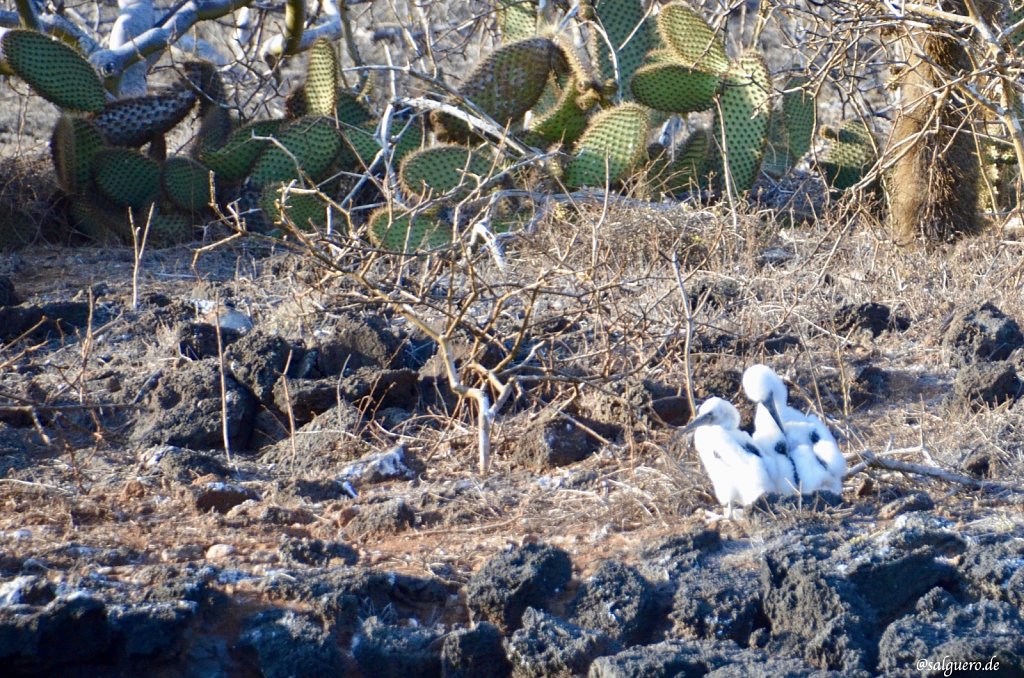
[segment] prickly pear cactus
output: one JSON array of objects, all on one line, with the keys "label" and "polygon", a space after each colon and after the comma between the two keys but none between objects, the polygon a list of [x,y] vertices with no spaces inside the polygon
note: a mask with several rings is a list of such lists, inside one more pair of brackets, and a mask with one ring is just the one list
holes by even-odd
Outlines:
[{"label": "prickly pear cactus", "polygon": [[248,176],[259,157],[271,143],[268,139],[276,134],[281,128],[284,121],[275,119],[254,121],[241,126],[231,133],[224,145],[218,148],[202,148],[197,154],[197,159],[204,165],[215,172],[218,178],[230,182],[240,181]]},{"label": "prickly pear cactus", "polygon": [[386,250],[400,252],[413,252],[419,250],[429,250],[447,246],[453,242],[454,228],[448,209],[440,206],[435,206],[421,211],[410,213],[400,213],[384,207],[374,212],[369,219],[369,238],[376,247]]},{"label": "prickly pear cactus", "polygon": [[495,166],[492,160],[484,153],[460,145],[449,144],[428,147],[408,155],[400,164],[399,178],[404,191],[422,197],[448,195],[456,200],[462,199],[478,186],[482,186],[494,172]]},{"label": "prickly pear cactus", "polygon": [[296,191],[285,184],[277,183],[264,187],[260,199],[260,207],[274,224],[297,229],[303,232],[313,232],[327,228],[329,222],[336,230],[344,224],[339,214],[334,211],[330,204],[321,199],[318,195]]},{"label": "prickly pear cactus", "polygon": [[557,143],[570,144],[576,141],[585,130],[589,121],[588,116],[589,107],[583,99],[584,94],[578,81],[575,77],[571,77],[561,91],[556,91],[558,98],[550,108],[535,115],[529,125],[530,132],[538,137],[544,144]]},{"label": "prickly pear cactus", "polygon": [[94,156],[105,144],[98,130],[86,118],[65,114],[58,121],[51,138],[51,153],[58,182],[64,192],[69,195],[74,195],[85,190],[91,180]]},{"label": "prickly pear cactus", "polygon": [[342,146],[342,138],[334,120],[326,117],[307,117],[290,122],[274,135],[277,143],[268,145],[256,161],[249,178],[255,186],[262,187],[273,182],[285,182],[307,176],[315,182],[323,178],[333,165]]},{"label": "prickly pear cactus", "polygon": [[75,50],[69,46],[35,31],[16,29],[6,32],[0,41],[0,49],[8,66],[41,96],[64,110],[86,112],[98,112],[103,109],[106,99],[102,83],[90,64]]},{"label": "prickly pear cactus", "polygon": [[658,32],[662,40],[674,54],[680,65],[723,76],[730,71],[730,63],[721,39],[700,15],[683,3],[672,3],[662,8],[657,18]]},{"label": "prickly pear cactus", "polygon": [[[546,38],[532,38],[500,47],[483,61],[470,75],[459,91],[460,95],[471,101],[501,125],[515,124],[535,105],[545,88],[549,73],[562,62],[562,54],[554,42]],[[469,130],[464,122],[444,114],[435,114],[431,118],[438,136],[453,141],[463,141],[469,138]]]},{"label": "prickly pear cactus", "polygon": [[583,186],[604,187],[625,177],[644,156],[649,128],[648,111],[638,104],[626,103],[603,111],[595,116],[592,122],[577,144],[577,154],[566,164],[563,176],[564,184],[571,189]]},{"label": "prickly pear cactus", "polygon": [[636,71],[632,79],[632,92],[636,101],[656,110],[681,114],[706,110],[714,105],[714,98],[723,79],[716,74],[692,69],[676,63],[658,62],[644,65]]},{"label": "prickly pear cactus", "polygon": [[[602,38],[597,41],[598,63],[604,80],[614,80],[618,76],[619,91],[629,93],[633,75],[641,66],[656,40],[655,31],[640,0],[597,0],[594,4],[596,16],[609,40],[607,44]],[[608,43],[615,51],[614,63]]]},{"label": "prickly pear cactus", "polygon": [[504,44],[508,44],[533,37],[537,32],[537,5],[535,0],[499,0],[496,14],[497,26],[501,34],[501,39]]},{"label": "prickly pear cactus", "polygon": [[877,150],[870,130],[861,120],[850,120],[837,130],[826,128],[821,133],[829,140],[826,148],[819,162],[819,166],[829,184],[835,189],[845,190],[860,182],[877,160]]},{"label": "prickly pear cactus", "polygon": [[92,117],[93,123],[107,142],[115,146],[138,147],[170,131],[186,117],[195,105],[197,98],[195,91],[190,87],[179,85],[164,93],[120,100],[107,104],[102,111]]},{"label": "prickly pear cactus", "polygon": [[304,91],[307,115],[334,116],[338,107],[338,83],[339,67],[334,45],[325,38],[320,38],[314,42],[309,51],[306,81]]},{"label": "prickly pear cactus", "polygon": [[174,206],[187,212],[193,213],[202,211],[208,208],[213,201],[213,193],[211,189],[211,171],[199,163],[189,158],[181,156],[176,156],[167,159],[162,166],[161,181],[164,193]]},{"label": "prickly pear cactus", "polygon": [[802,89],[807,83],[807,78],[791,78],[785,85],[786,92],[783,97],[782,112],[787,134],[787,148],[790,160],[794,163],[806,154],[811,147],[816,120],[816,103],[813,95]]},{"label": "prickly pear cactus", "polygon": [[738,58],[725,78],[719,98],[719,114],[715,116],[714,137],[717,149],[716,174],[722,181],[727,176],[731,178],[733,191],[743,193],[752,187],[757,175],[763,155],[769,119],[770,76],[764,60],[760,55],[748,52]]},{"label": "prickly pear cactus", "polygon": [[94,180],[101,193],[115,204],[140,210],[157,198],[160,190],[160,164],[135,150],[127,148],[105,148],[96,152],[94,158]]}]

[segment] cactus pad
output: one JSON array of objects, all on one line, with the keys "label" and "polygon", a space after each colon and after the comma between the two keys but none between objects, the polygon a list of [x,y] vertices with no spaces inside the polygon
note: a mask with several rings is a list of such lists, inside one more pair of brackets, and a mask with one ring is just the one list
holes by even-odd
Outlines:
[{"label": "cactus pad", "polygon": [[362,102],[358,94],[344,89],[336,90],[337,102],[337,118],[340,123],[353,126],[358,126],[373,120],[373,115]]},{"label": "cactus pad", "polygon": [[199,212],[209,207],[213,199],[211,189],[210,170],[190,158],[179,156],[175,156],[166,160],[162,169],[161,181],[165,195],[177,207],[188,212]]},{"label": "cactus pad", "polygon": [[[654,43],[654,32],[641,0],[598,0],[595,4],[596,15],[616,53],[616,59],[618,66],[618,79],[621,91],[630,92],[629,88],[633,75],[644,62],[645,57]],[[603,39],[598,39],[598,61],[604,79],[614,79],[616,75],[607,45]]]},{"label": "cactus pad", "polygon": [[15,29],[3,35],[0,45],[4,60],[16,74],[24,80],[41,96],[62,109],[85,112],[99,112],[104,108],[105,95],[102,83],[90,64],[73,48],[35,31]]},{"label": "cactus pad", "polygon": [[101,193],[117,205],[134,208],[140,210],[157,197],[160,189],[160,164],[135,150],[126,148],[106,148],[97,151],[94,157],[94,180]]},{"label": "cactus pad", "polygon": [[567,164],[564,171],[564,182],[569,189],[584,186],[603,187],[624,177],[644,155],[649,128],[648,113],[642,106],[628,103],[603,111],[596,116],[577,144],[578,152]]},{"label": "cactus pad", "polygon": [[286,182],[300,177],[300,173],[311,178],[314,182],[320,180],[331,168],[341,149],[342,137],[333,120],[325,117],[306,117],[290,122],[279,130],[274,136],[278,143],[267,146],[254,165],[250,177],[254,185],[261,187],[273,182]]},{"label": "cactus pad", "polygon": [[835,189],[844,190],[860,182],[877,159],[877,153],[870,130],[861,120],[852,120],[846,122],[839,130],[823,129],[823,135],[829,139],[828,145],[820,160],[819,165],[828,183]]},{"label": "cactus pad", "polygon": [[719,96],[720,115],[716,115],[714,133],[719,156],[717,160],[719,178],[725,176],[726,160],[734,191],[745,192],[752,187],[757,175],[763,155],[769,119],[770,76],[763,58],[758,54],[744,53],[735,63],[723,83],[723,88]]},{"label": "cactus pad", "polygon": [[714,96],[721,82],[721,78],[715,74],[691,69],[681,65],[670,63],[653,63],[641,67],[634,74],[631,87],[634,98],[639,102],[656,110],[681,114],[706,110],[714,104]]},{"label": "cactus pad", "polygon": [[806,78],[792,78],[786,83],[782,106],[783,118],[787,132],[788,151],[790,159],[794,164],[810,150],[816,119],[816,103],[813,95],[800,88],[807,84]]},{"label": "cactus pad", "polygon": [[501,34],[501,39],[504,44],[508,44],[533,37],[537,31],[537,3],[533,0],[499,0],[496,14],[498,28]]},{"label": "cactus pad", "polygon": [[314,42],[309,50],[306,82],[304,87],[307,114],[321,116],[334,116],[338,103],[338,80],[339,70],[338,61],[334,46],[327,38],[320,38]]},{"label": "cactus pad", "polygon": [[249,122],[233,132],[222,147],[210,150],[200,149],[197,158],[202,164],[215,172],[218,178],[230,182],[239,181],[248,176],[260,155],[271,144],[266,138],[274,135],[282,127],[283,121],[274,119]]},{"label": "cactus pad", "polygon": [[[328,224],[328,211],[333,209],[317,195],[305,193],[298,193],[288,190],[285,184],[275,183],[264,187],[260,197],[260,207],[274,224],[284,224],[305,232],[311,232],[326,228]],[[342,223],[336,213],[331,223],[336,226]]]},{"label": "cactus pad", "polygon": [[[154,210],[150,221],[147,242],[149,247],[158,248],[168,247],[191,240],[194,235],[194,226],[191,219],[186,215],[179,213]],[[145,219],[149,217],[149,213],[143,213],[135,216],[135,224],[137,228],[145,227]]]},{"label": "cactus pad", "polygon": [[69,195],[77,194],[86,187],[91,178],[94,156],[96,152],[105,146],[102,137],[92,124],[86,119],[65,114],[58,121],[51,138],[51,153],[59,185]]},{"label": "cactus pad", "polygon": [[493,163],[486,155],[463,146],[451,144],[434,146],[417,151],[405,157],[400,164],[399,177],[404,191],[423,196],[430,194],[437,196],[453,192],[454,199],[460,199],[485,182],[494,170]]},{"label": "cactus pad", "polygon": [[[561,59],[561,52],[552,40],[544,38],[532,38],[500,47],[483,61],[470,75],[459,91],[462,96],[471,101],[501,125],[505,126],[519,121],[525,113],[535,105],[547,84],[548,75]],[[463,140],[469,137],[469,130],[463,121],[438,113],[431,117],[439,136],[453,140]]]},{"label": "cactus pad", "polygon": [[400,214],[385,207],[376,210],[369,218],[369,238],[375,246],[389,251],[404,252],[434,249],[448,245],[452,242],[454,229],[446,209],[436,206],[429,209],[413,213]]},{"label": "cactus pad", "polygon": [[112,102],[91,119],[94,124],[108,143],[115,146],[138,147],[151,141],[154,137],[166,134],[185,118],[194,106],[197,99],[196,93],[191,87],[177,86],[164,93]]},{"label": "cactus pad", "polygon": [[672,3],[662,8],[657,18],[658,31],[664,43],[670,48],[681,65],[719,75],[725,75],[729,70],[729,62],[722,40],[699,14],[683,3]]},{"label": "cactus pad", "polygon": [[586,128],[588,122],[587,113],[580,105],[581,93],[576,78],[572,76],[560,93],[559,98],[551,108],[534,117],[529,126],[531,132],[537,135],[547,143],[559,143],[570,144],[576,141]]},{"label": "cactus pad", "polygon": [[711,140],[709,130],[698,130],[684,141],[671,156],[666,150],[662,149],[660,154],[652,160],[652,167],[648,174],[651,183],[656,192],[675,196],[682,192],[692,190],[699,185],[704,178],[704,168],[707,161]]}]

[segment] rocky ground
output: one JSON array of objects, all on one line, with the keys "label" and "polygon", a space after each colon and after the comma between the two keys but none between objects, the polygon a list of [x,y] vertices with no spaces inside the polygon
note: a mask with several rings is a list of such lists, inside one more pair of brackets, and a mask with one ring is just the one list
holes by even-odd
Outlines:
[{"label": "rocky ground", "polygon": [[[809,219],[747,207],[671,205],[579,195],[542,206],[530,231],[512,236],[500,254],[483,248],[406,259],[372,252],[359,237],[312,252],[256,237],[216,244],[224,225],[209,228],[204,242],[135,257],[129,248],[70,247],[45,147],[56,115],[14,80],[0,94],[0,210],[46,236],[27,249],[0,254],[0,674],[74,676],[479,676],[1024,675],[1024,337],[1020,233],[998,223],[980,238],[930,252],[894,251],[874,210],[822,212]],[[834,429],[852,468],[840,496],[766,497],[734,521],[709,518],[716,504],[694,449],[677,431],[690,417],[689,376],[698,401],[715,394],[743,405],[738,376],[753,362],[767,362],[787,378],[793,403],[820,413]],[[455,395],[436,342],[416,322],[445,333],[459,377],[469,386],[511,385],[491,428],[491,468],[479,471],[477,406]],[[447,74],[476,62],[480,41],[452,29]],[[456,3],[425,3],[438,26],[475,13]],[[358,39],[380,51],[369,30],[385,30],[379,7],[360,15]],[[265,92],[247,108],[280,107],[280,98]]]},{"label": "rocky ground", "polygon": [[[761,218],[745,221],[737,245],[711,255],[700,241],[684,252],[687,262],[703,251],[703,269],[686,270],[696,323],[688,347],[676,280],[652,243],[625,246],[621,233],[636,234],[635,210],[581,212],[572,233],[594,227],[602,256],[559,259],[594,277],[578,285],[606,289],[603,312],[587,293],[535,303],[504,327],[457,340],[460,367],[478,361],[524,377],[494,423],[491,470],[476,470],[476,418],[450,389],[434,343],[401,315],[305,257],[257,242],[224,245],[196,255],[188,248],[151,252],[141,261],[134,289],[131,251],[34,248],[6,256],[0,306],[0,462],[0,661],[17,675],[363,676],[918,675],[945,675],[952,661],[1006,675],[1024,675],[1024,551],[1021,480],[1020,300],[998,294],[1010,277],[948,283],[942,308],[916,297],[947,266],[964,272],[989,239],[937,256],[875,254],[882,271],[865,284],[864,233],[844,236],[840,251],[821,251],[815,232],[765,230]],[[715,504],[692,447],[674,431],[690,417],[683,382],[689,354],[699,399],[715,393],[737,401],[742,366],[763,358],[789,375],[795,395],[831,418],[853,467],[865,451],[956,475],[952,481],[870,467],[848,477],[842,497],[765,498],[735,521],[708,521]],[[505,268],[485,273],[492,290],[522,277],[540,281],[536,253],[572,244],[555,223],[506,250]],[[725,229],[718,216],[679,208],[674,229]],[[528,333],[531,352],[492,338]],[[487,270],[490,255],[478,252],[472,266]],[[891,284],[908,290],[892,305]],[[614,286],[599,279],[616,270]]]}]

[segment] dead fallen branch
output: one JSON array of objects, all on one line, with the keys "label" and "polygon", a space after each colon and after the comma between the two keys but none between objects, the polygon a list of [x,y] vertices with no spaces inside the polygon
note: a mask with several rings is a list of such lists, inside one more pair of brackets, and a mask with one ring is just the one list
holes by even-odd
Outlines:
[{"label": "dead fallen branch", "polygon": [[[937,467],[891,459],[879,455],[869,450],[864,450],[859,453],[862,461],[849,469],[845,477],[850,477],[869,467],[918,475],[936,479],[946,482],[964,485],[969,487],[991,491],[1008,491],[1019,492],[1023,490],[1019,483],[978,479],[945,470]],[[922,452],[923,448],[919,445],[911,448],[902,448],[894,450],[888,450],[886,454],[914,452]]]}]

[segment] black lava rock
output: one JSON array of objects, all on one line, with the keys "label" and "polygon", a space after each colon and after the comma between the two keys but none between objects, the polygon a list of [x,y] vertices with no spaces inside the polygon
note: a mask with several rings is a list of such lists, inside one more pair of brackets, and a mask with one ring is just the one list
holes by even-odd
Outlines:
[{"label": "black lava rock", "polygon": [[364,675],[382,678],[409,678],[413,676],[428,678],[441,675],[441,652],[443,633],[436,630],[422,627],[402,627],[381,622],[377,617],[371,617],[364,622],[361,633],[353,639],[353,654]]},{"label": "black lava rock", "polygon": [[942,346],[946,361],[952,367],[959,367],[979,362],[1006,360],[1014,350],[1024,346],[1024,334],[1015,320],[1007,316],[991,303],[986,303],[979,308],[957,314],[950,323],[942,341]]},{"label": "black lava rock", "polygon": [[628,645],[644,642],[654,629],[658,608],[654,587],[632,567],[615,561],[604,561],[592,577],[581,585],[569,607],[569,620],[582,627],[603,632],[619,642]]},{"label": "black lava rock", "polygon": [[548,545],[528,544],[522,547],[505,552],[492,559],[473,575],[466,586],[466,602],[474,617],[491,621],[507,632],[518,628],[524,611],[529,607],[546,609],[552,598],[565,589],[571,578],[572,570],[568,554],[562,550]]},{"label": "black lava rock", "polygon": [[441,657],[442,665],[442,674],[447,678],[503,678],[511,673],[511,667],[505,654],[500,631],[496,626],[487,622],[482,622],[471,629],[462,629],[449,633],[444,640]]},{"label": "black lava rock", "polygon": [[507,655],[513,666],[513,674],[518,678],[546,678],[550,676],[573,676],[585,674],[596,657],[617,653],[621,649],[618,643],[604,633],[585,629],[530,607],[523,614],[522,625],[505,643]]}]

